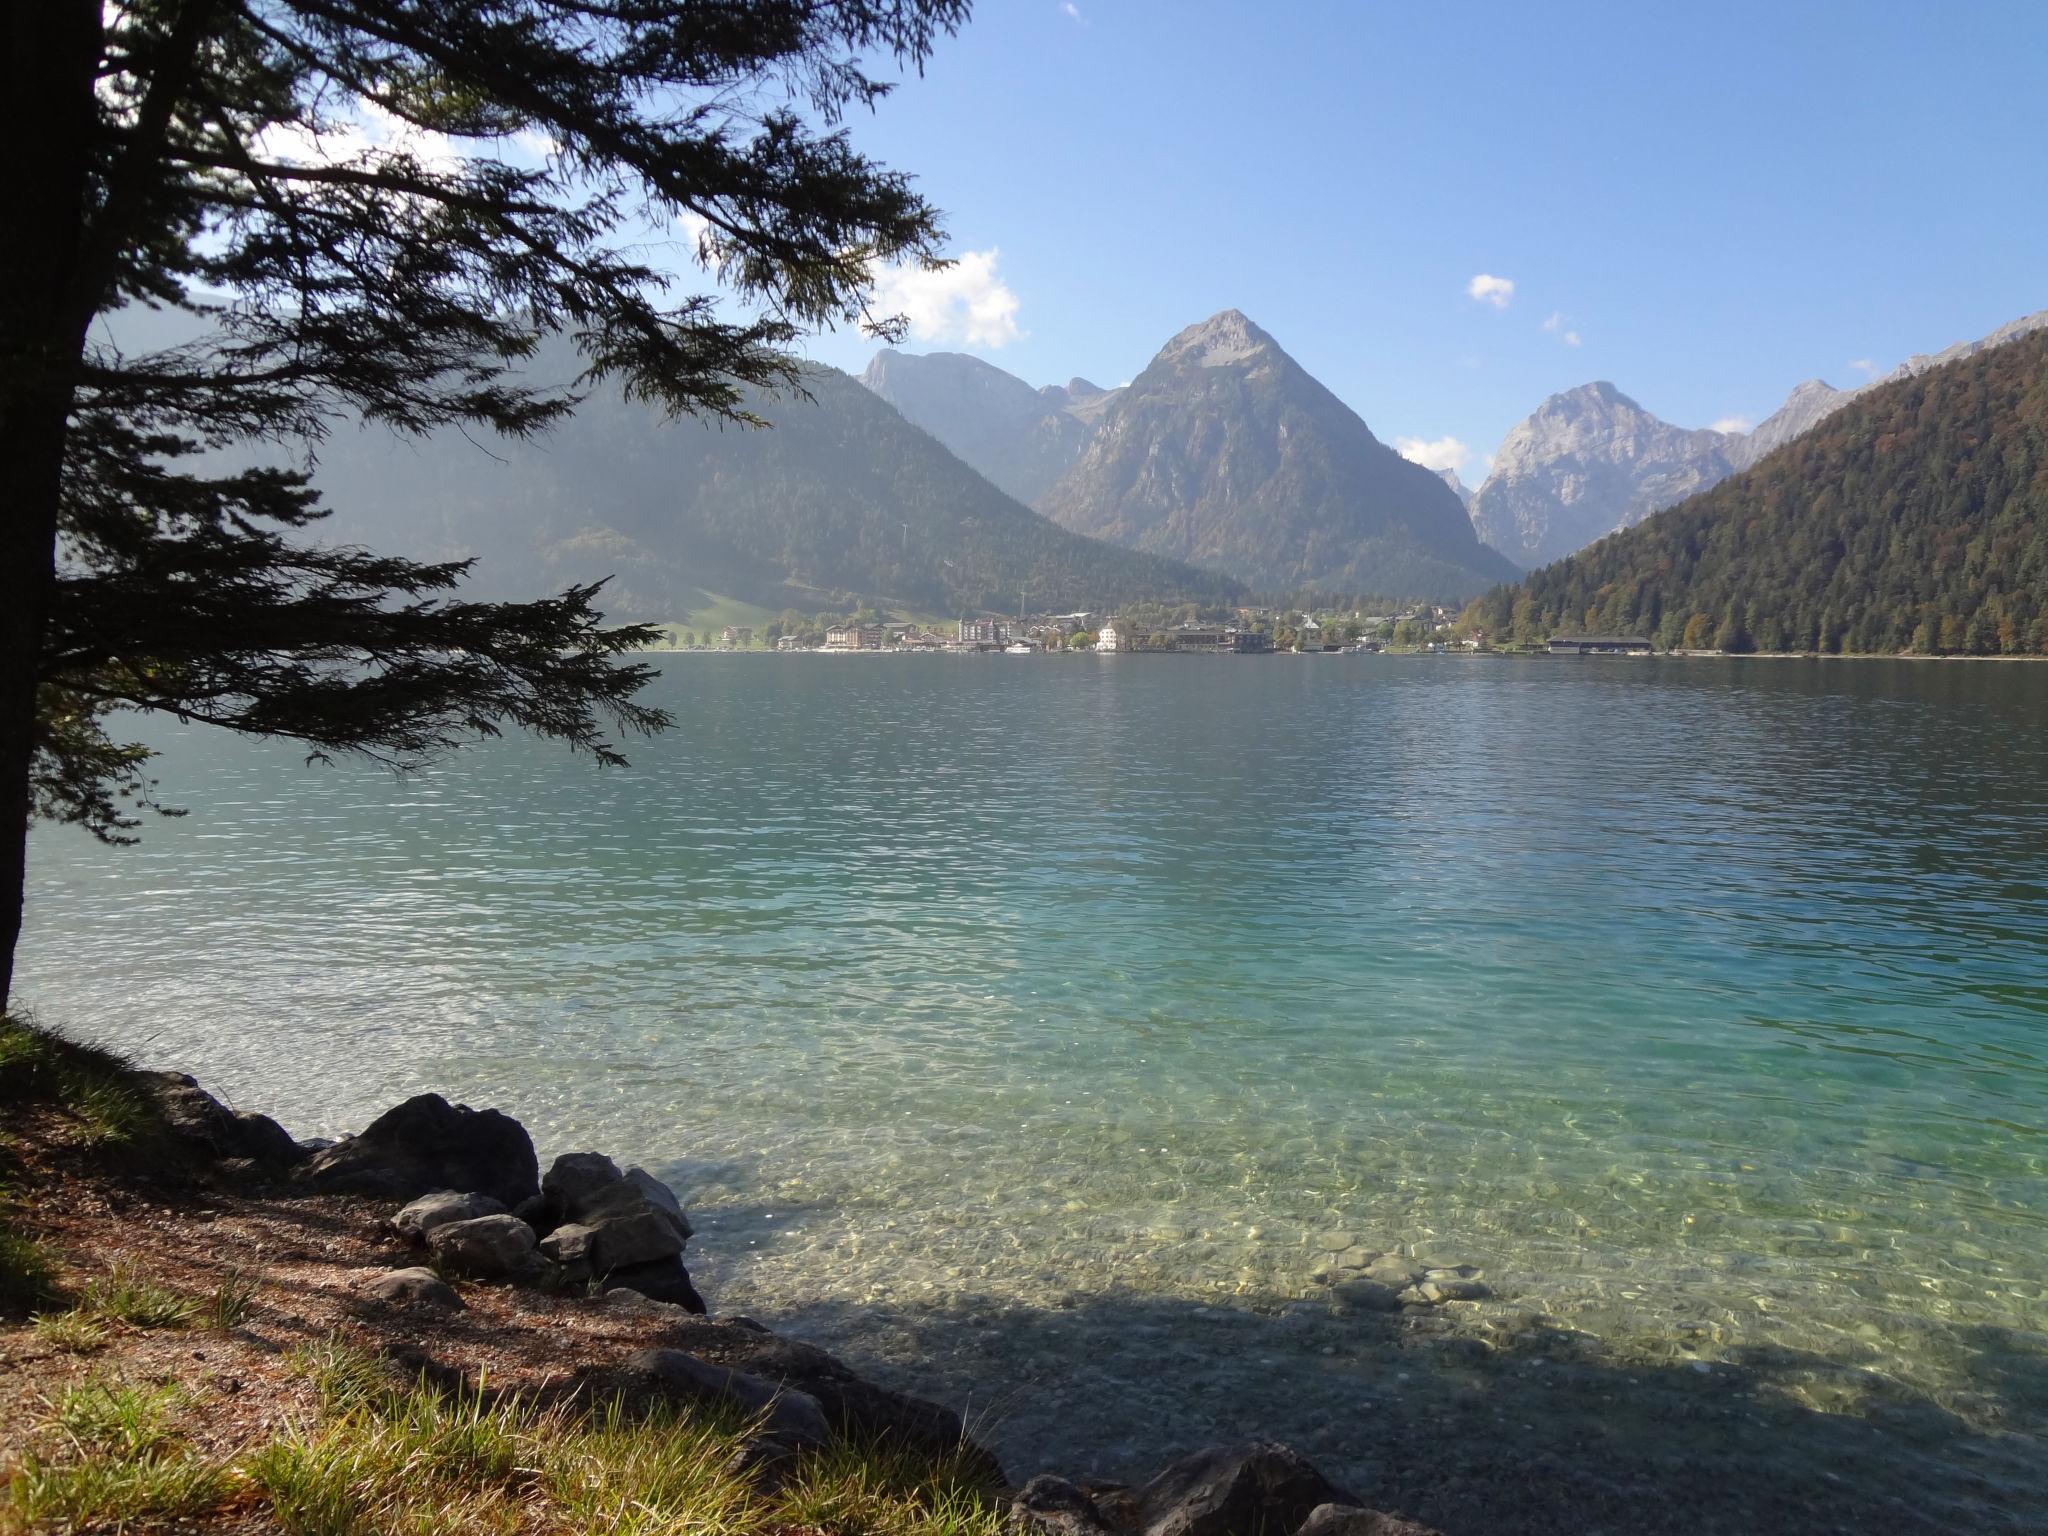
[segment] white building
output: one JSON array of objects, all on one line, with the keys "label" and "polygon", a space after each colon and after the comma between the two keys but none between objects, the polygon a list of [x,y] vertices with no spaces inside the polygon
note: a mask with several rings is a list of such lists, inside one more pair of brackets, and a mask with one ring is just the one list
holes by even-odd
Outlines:
[{"label": "white building", "polygon": [[1132,632],[1128,626],[1121,628],[1114,622],[1104,623],[1099,632],[1094,649],[1099,652],[1129,651],[1132,643]]}]

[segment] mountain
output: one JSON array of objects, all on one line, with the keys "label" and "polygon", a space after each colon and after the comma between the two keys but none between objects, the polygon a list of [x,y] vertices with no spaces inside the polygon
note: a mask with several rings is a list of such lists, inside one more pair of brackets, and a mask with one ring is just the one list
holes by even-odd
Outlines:
[{"label": "mountain", "polygon": [[1470,502],[1470,518],[1483,541],[1524,566],[1539,566],[1642,519],[1725,477],[1733,469],[1727,456],[1731,434],[1679,428],[1654,416],[1608,382],[1595,382],[1552,396],[1507,435],[1497,452],[1492,473]]},{"label": "mountain", "polygon": [[1866,391],[1911,377],[2048,328],[2048,310],[2011,321],[1976,341],[1959,343],[1935,354],[1914,356],[1880,378],[1846,391],[1814,378],[1798,385],[1779,409],[1745,436],[1686,430],[1661,422],[1606,384],[1590,384],[1552,399],[1510,433],[1496,457],[1494,472],[1469,502],[1476,528],[1486,542],[1531,568],[1563,556],[1709,486],[1727,474],[1746,469],[1813,428]]},{"label": "mountain", "polygon": [[1078,376],[1064,386],[1043,386],[1039,393],[1057,408],[1087,424],[1091,430],[1106,410],[1123,391],[1125,386],[1106,389]]},{"label": "mountain", "polygon": [[1487,632],[1530,639],[1552,632],[1641,633],[1669,646],[1834,652],[2048,654],[2048,330],[1862,392],[1815,428],[1715,488],[1479,601],[1471,616]]},{"label": "mountain", "polygon": [[[1077,460],[1093,428],[1070,410],[1066,399],[1057,400],[978,358],[958,353],[908,354],[886,349],[872,359],[859,381],[1012,498],[1032,504]],[[1073,382],[1099,396],[1102,392],[1078,379]]]},{"label": "mountain", "polygon": [[1856,391],[1837,389],[1821,380],[1812,378],[1796,386],[1783,406],[1748,433],[1731,442],[1725,451],[1734,470],[1746,469],[1768,454],[1811,429],[1852,399]]},{"label": "mountain", "polygon": [[1783,406],[1731,449],[1729,456],[1736,469],[1746,469],[1773,450],[1810,429],[1864,391],[1906,379],[2029,335],[2048,326],[2048,309],[2018,318],[1973,341],[1957,343],[1935,354],[1916,354],[1887,373],[1853,389],[1839,390],[1816,378],[1797,385]]},{"label": "mountain", "polygon": [[[1016,608],[1021,590],[1032,608],[1073,609],[1147,598],[1225,601],[1239,591],[1225,576],[1078,537],[1006,496],[850,376],[816,367],[803,375],[810,398],[751,398],[773,429],[722,428],[691,420],[674,421],[616,396],[591,397],[570,421],[535,443],[471,442],[452,432],[414,443],[377,430],[336,434],[322,449],[316,480],[336,510],[320,536],[424,558],[480,557],[471,582],[481,594],[531,596],[573,582],[613,576],[604,606],[619,617],[662,618],[688,610],[706,590],[777,606],[826,607],[847,596],[890,598],[944,611]],[[570,360],[553,357],[540,377],[568,376]]]},{"label": "mountain", "polygon": [[1455,469],[1446,468],[1437,471],[1439,476],[1458,498],[1461,504],[1467,508],[1468,514],[1475,491],[1465,486]]},{"label": "mountain", "polygon": [[1269,592],[1304,590],[1446,597],[1473,594],[1512,569],[1480,544],[1455,495],[1432,471],[1410,463],[1375,439],[1368,426],[1241,313],[1230,309],[1174,336],[1134,381],[1107,403],[1081,459],[1037,503],[1043,511],[1068,528],[1126,546],[1223,570]]}]

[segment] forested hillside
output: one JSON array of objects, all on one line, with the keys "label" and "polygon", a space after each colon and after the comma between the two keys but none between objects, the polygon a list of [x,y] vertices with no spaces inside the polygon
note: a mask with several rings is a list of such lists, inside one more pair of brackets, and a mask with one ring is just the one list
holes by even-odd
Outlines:
[{"label": "forested hillside", "polygon": [[1467,623],[1501,639],[1536,640],[1554,633],[1620,632],[1650,635],[1665,647],[1888,653],[2048,654],[2048,331],[1873,390],[1739,476],[1477,601],[1466,612]]}]

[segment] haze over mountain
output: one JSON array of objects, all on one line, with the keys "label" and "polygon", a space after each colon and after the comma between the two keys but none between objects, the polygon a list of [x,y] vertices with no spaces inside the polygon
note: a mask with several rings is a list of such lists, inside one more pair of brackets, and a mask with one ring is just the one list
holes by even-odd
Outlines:
[{"label": "haze over mountain", "polygon": [[2048,330],[2008,345],[1966,349],[1951,363],[1915,370],[1862,392],[1817,427],[1714,488],[1480,600],[1470,617],[1489,633],[1529,640],[1551,633],[1605,632],[1650,634],[1665,646],[1834,652],[2048,653]]},{"label": "haze over mountain", "polygon": [[603,395],[589,399],[569,422],[537,442],[472,444],[451,433],[412,443],[377,430],[339,434],[323,448],[317,479],[335,510],[318,537],[430,558],[480,557],[471,585],[479,594],[530,596],[573,582],[614,576],[603,606],[620,618],[666,618],[686,612],[709,590],[775,606],[826,607],[847,596],[890,598],[938,609],[1015,611],[1020,599],[1036,609],[1098,608],[1137,598],[1227,601],[1240,591],[1228,577],[1087,539],[1062,529],[1005,495],[857,381],[835,370],[812,367],[803,378],[812,400],[754,397],[748,404],[773,424],[771,429],[717,428]]},{"label": "haze over mountain", "polygon": [[[1031,505],[1079,458],[1093,427],[1068,409],[1072,386],[1055,397],[974,356],[948,352],[914,355],[886,349],[874,356],[859,381],[1012,498]],[[1099,398],[1102,393],[1078,378],[1074,383]]]},{"label": "haze over mountain", "polygon": [[1482,540],[1525,567],[1545,564],[1715,483],[1732,471],[1726,452],[1732,435],[1706,430],[1689,431],[1661,420],[1604,380],[1553,395],[1506,436],[1496,454],[1492,473],[1470,501],[1470,517]]},{"label": "haze over mountain", "polygon": [[1066,528],[1231,573],[1257,588],[1450,597],[1472,594],[1513,568],[1479,543],[1457,497],[1433,471],[1406,461],[1375,438],[1364,422],[1238,310],[1227,310],[1174,336],[1130,386],[1110,399],[1081,458],[1040,501],[1041,508]]}]

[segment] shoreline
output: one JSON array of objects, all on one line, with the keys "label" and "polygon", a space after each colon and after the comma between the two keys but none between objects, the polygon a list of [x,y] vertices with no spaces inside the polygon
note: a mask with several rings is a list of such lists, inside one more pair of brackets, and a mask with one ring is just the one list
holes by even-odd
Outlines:
[{"label": "shoreline", "polygon": [[[1974,1529],[2023,1531],[1998,1512],[2023,1508],[2035,1438],[1972,1429],[1907,1393],[1822,1412],[1786,1390],[1818,1365],[1755,1350],[1738,1359],[1658,1362],[1612,1354],[1591,1338],[1530,1319],[1519,1336],[1489,1344],[1454,1327],[1410,1327],[1457,1311],[1382,1310],[1387,1297],[1362,1289],[1360,1308],[1321,1322],[1289,1307],[1271,1314],[1137,1293],[1080,1294],[1053,1310],[1003,1309],[969,1299],[802,1306],[759,1322],[723,1320],[716,1291],[708,1322],[619,1292],[587,1323],[576,1299],[497,1279],[456,1279],[468,1322],[454,1335],[368,1297],[365,1286],[420,1253],[386,1234],[398,1197],[325,1194],[252,1167],[239,1140],[227,1162],[209,1142],[210,1166],[191,1197],[143,1195],[152,1243],[218,1255],[240,1222],[289,1263],[294,1302],[258,1301],[300,1318],[308,1335],[330,1314],[343,1326],[387,1331],[417,1369],[490,1374],[509,1388],[559,1378],[587,1334],[617,1353],[651,1326],[673,1347],[729,1348],[723,1369],[755,1369],[769,1340],[852,1339],[851,1366],[905,1402],[939,1389],[999,1446],[1021,1405],[1088,1424],[1086,1461],[1057,1458],[1067,1488],[1133,1490],[1160,1466],[1154,1452],[1118,1446],[1113,1428],[1168,1414],[1181,1452],[1278,1436],[1373,1504],[1455,1536],[1617,1529],[1694,1534],[1738,1527],[1817,1532],[1884,1521],[1893,1530],[1941,1529],[1960,1499]],[[1284,1340],[1309,1347],[1283,1350],[1298,1411],[1260,1424],[1207,1395],[1217,1364],[1272,1355]],[[944,1361],[933,1355],[932,1312],[950,1306],[981,1312],[977,1327],[1022,1339],[1041,1368],[994,1380],[973,1357]],[[1147,1379],[1119,1376],[1087,1341],[1104,1336],[1151,1340]],[[1091,1495],[1089,1520],[1037,1536],[1129,1536]],[[1319,1420],[1375,1447],[1364,1462],[1336,1466]],[[59,1233],[116,1232],[87,1209],[61,1210],[50,1200]],[[222,1136],[219,1105],[176,1089],[208,1136]],[[1047,1458],[1006,1456],[1017,1483]],[[0,1333],[8,1360],[24,1362],[9,1329]],[[80,1207],[122,1198],[109,1192],[74,1201]],[[903,1337],[911,1361],[880,1343]],[[1996,1491],[2009,1479],[2017,1505]],[[88,1271],[106,1255],[79,1255]]]}]

